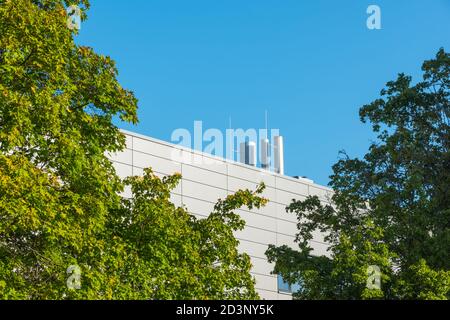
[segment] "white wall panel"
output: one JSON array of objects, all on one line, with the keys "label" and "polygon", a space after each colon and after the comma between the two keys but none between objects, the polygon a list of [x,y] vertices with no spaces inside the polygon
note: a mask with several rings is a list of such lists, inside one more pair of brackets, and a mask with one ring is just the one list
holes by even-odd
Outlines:
[{"label": "white wall panel", "polygon": [[140,138],[136,137],[133,137],[133,150],[155,155],[159,156],[166,159],[171,160],[173,156],[173,150],[177,150],[177,149],[171,146]]},{"label": "white wall panel", "polygon": [[271,231],[276,232],[277,226],[276,227],[277,220],[274,218],[269,217],[250,212],[242,210],[236,210],[235,212],[241,216],[246,222],[246,225]]},{"label": "white wall panel", "polygon": [[137,167],[144,168],[151,167],[155,171],[166,174],[170,175],[176,173],[181,173],[181,165],[175,162],[155,156],[135,151],[133,155],[133,165]]},{"label": "white wall panel", "polygon": [[281,234],[277,234],[277,238],[276,245],[279,246],[286,245],[291,248],[295,250],[297,250],[299,249],[298,245],[294,242],[295,238],[295,237],[288,236]]},{"label": "white wall panel", "polygon": [[111,159],[116,162],[119,162],[125,164],[132,165],[132,156],[133,151],[130,149],[124,149],[123,151],[115,153],[107,153],[107,157],[110,159]]},{"label": "white wall panel", "polygon": [[276,276],[253,274],[256,280],[256,286],[254,286],[258,289],[268,290],[270,291],[277,292],[277,280]]},{"label": "white wall panel", "polygon": [[116,171],[116,174],[122,179],[132,175],[132,166],[112,161],[112,163]]},{"label": "white wall panel", "polygon": [[320,230],[316,230],[312,232],[313,237],[313,241],[314,239],[315,241],[325,243],[324,236],[325,238],[325,233],[320,232]]},{"label": "white wall panel", "polygon": [[227,177],[226,175],[203,169],[189,165],[183,164],[182,167],[182,174],[183,178],[189,180],[198,182],[227,190]]},{"label": "white wall panel", "polygon": [[277,189],[276,192],[276,200],[278,203],[287,205],[291,204],[293,199],[298,200],[302,200],[306,199],[306,197],[290,192],[289,192],[282,190]]},{"label": "white wall panel", "polygon": [[250,211],[255,213],[267,216],[274,218],[277,218],[277,209],[278,207],[276,203],[269,200],[269,201],[265,206],[260,208],[261,209],[254,208],[251,210]]},{"label": "white wall panel", "polygon": [[183,195],[208,201],[215,202],[220,198],[223,199],[227,196],[227,192],[224,190],[198,183],[183,179],[182,182],[182,189]]},{"label": "white wall panel", "polygon": [[277,189],[280,189],[301,195],[305,197],[308,195],[308,185],[299,181],[278,176],[276,178],[276,185]]},{"label": "white wall panel", "polygon": [[214,203],[210,203],[210,202],[193,198],[187,196],[183,196],[183,203],[186,207],[188,211],[188,212],[202,216],[207,216],[211,213],[214,208]]},{"label": "white wall panel", "polygon": [[251,167],[236,164],[228,163],[228,175],[234,177],[249,181],[254,183],[258,183],[263,182],[270,187],[274,187],[275,181],[273,176],[263,171],[255,169]]},{"label": "white wall panel", "polygon": [[217,158],[210,157],[201,155],[201,154],[194,152],[189,162],[184,162],[184,163],[200,168],[212,171],[226,175],[227,173],[227,163],[224,161]]},{"label": "white wall panel", "polygon": [[266,257],[265,253],[268,248],[268,245],[262,244],[257,243],[246,240],[240,240],[239,247],[238,247],[240,252],[244,252],[249,254],[250,255],[261,258],[266,258]]},{"label": "white wall panel", "polygon": [[144,170],[143,168],[133,167],[133,175],[136,176],[143,176],[144,174]]},{"label": "white wall panel", "polygon": [[[239,190],[248,189],[252,191],[256,190],[259,184],[259,183],[252,182],[229,176],[228,179],[228,190],[234,192]],[[275,189],[267,186],[261,195],[261,196],[266,198],[269,199],[274,199],[275,197]]]},{"label": "white wall panel", "polygon": [[277,222],[277,229],[276,231],[280,233],[292,236],[294,236],[298,233],[297,224],[294,222],[278,219]]},{"label": "white wall panel", "polygon": [[182,206],[182,199],[181,195],[176,194],[172,193],[170,199],[171,201],[175,206],[180,207]]},{"label": "white wall panel", "polygon": [[277,300],[292,300],[292,295],[287,293],[280,293],[282,292],[278,293],[277,298]]},{"label": "white wall panel", "polygon": [[279,295],[277,292],[264,290],[259,289],[257,291],[259,295],[262,300],[279,300]]},{"label": "white wall panel", "polygon": [[282,204],[276,204],[277,210],[277,218],[283,220],[291,221],[296,223],[297,221],[297,217],[295,213],[293,212],[286,212],[286,205]]},{"label": "white wall panel", "polygon": [[331,192],[327,189],[322,188],[313,186],[310,186],[309,189],[309,194],[312,196],[316,195],[317,196],[322,200],[328,202],[331,196]]},{"label": "white wall panel", "polygon": [[261,244],[275,244],[276,242],[276,233],[264,230],[258,229],[248,226],[247,226],[241,231],[237,231],[235,236],[239,239],[248,240],[260,243]]},{"label": "white wall panel", "polygon": [[125,137],[125,145],[127,149],[131,149],[132,151],[133,147],[133,136],[126,134]]}]

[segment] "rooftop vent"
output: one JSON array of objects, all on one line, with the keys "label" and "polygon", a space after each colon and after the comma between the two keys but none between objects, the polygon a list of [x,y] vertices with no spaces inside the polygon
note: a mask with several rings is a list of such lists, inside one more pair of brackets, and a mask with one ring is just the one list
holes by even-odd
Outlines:
[{"label": "rooftop vent", "polygon": [[281,136],[275,136],[274,139],[274,153],[273,151],[274,159],[274,171],[279,174],[284,175],[284,152],[283,137]]},{"label": "rooftop vent", "polygon": [[270,143],[268,139],[266,138],[264,138],[260,140],[260,154],[261,168],[267,170],[271,169],[270,168]]},{"label": "rooftop vent", "polygon": [[256,154],[256,143],[251,141],[249,142],[244,142],[240,144],[240,162],[248,165],[255,166],[256,166],[257,159]]}]

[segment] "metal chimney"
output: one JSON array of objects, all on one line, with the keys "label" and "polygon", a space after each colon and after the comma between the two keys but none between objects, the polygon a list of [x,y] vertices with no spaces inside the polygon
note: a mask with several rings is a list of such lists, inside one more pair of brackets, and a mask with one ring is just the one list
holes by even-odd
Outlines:
[{"label": "metal chimney", "polygon": [[256,166],[257,157],[256,154],[256,143],[254,142],[244,142],[240,144],[240,162],[248,165],[255,166]]},{"label": "metal chimney", "polygon": [[284,175],[284,152],[283,137],[281,136],[275,136],[274,139],[274,151],[273,155],[274,161],[274,171],[279,174]]},{"label": "metal chimney", "polygon": [[268,139],[266,138],[264,138],[260,140],[260,154],[261,168],[268,170],[270,169],[270,144]]}]

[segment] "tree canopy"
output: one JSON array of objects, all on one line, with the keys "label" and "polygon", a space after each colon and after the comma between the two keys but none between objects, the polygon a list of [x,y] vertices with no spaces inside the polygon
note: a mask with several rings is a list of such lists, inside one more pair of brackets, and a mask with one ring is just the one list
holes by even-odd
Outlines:
[{"label": "tree canopy", "polygon": [[[111,57],[98,54],[88,47],[77,45],[74,40],[77,31],[67,27],[67,5],[77,5],[83,9],[82,19],[86,19],[89,2],[85,0],[0,0],[0,299],[72,299],[257,298],[249,271],[251,266],[248,255],[238,253],[233,232],[243,227],[244,222],[232,211],[243,205],[251,207],[263,205],[266,201],[259,197],[260,187],[256,192],[240,191],[218,202],[213,212],[205,219],[196,219],[184,208],[175,207],[170,201],[169,194],[180,178],[177,174],[160,180],[148,169],[144,177],[120,180],[106,154],[123,150],[126,139],[112,121],[114,117],[133,123],[137,123],[137,100],[132,92],[123,88],[117,80],[118,70]],[[118,195],[128,184],[134,192],[132,199],[123,199]]]},{"label": "tree canopy", "polygon": [[[270,261],[275,262],[275,272],[280,274],[291,283],[301,283],[301,289],[294,295],[301,299],[350,299],[373,298],[396,299],[448,299],[450,292],[450,138],[450,54],[440,49],[434,59],[423,62],[423,79],[415,84],[408,75],[399,74],[396,80],[388,82],[378,99],[360,109],[361,121],[371,123],[379,138],[370,147],[363,159],[351,159],[346,153],[333,167],[330,185],[335,191],[329,203],[322,202],[316,197],[309,197],[304,201],[294,201],[287,209],[289,214],[295,213],[299,219],[297,241],[300,250],[271,246],[266,253]],[[313,257],[310,241],[314,230],[322,231],[329,245],[329,256]],[[367,281],[370,276],[370,266],[377,266],[381,272],[381,289],[367,287]]]}]

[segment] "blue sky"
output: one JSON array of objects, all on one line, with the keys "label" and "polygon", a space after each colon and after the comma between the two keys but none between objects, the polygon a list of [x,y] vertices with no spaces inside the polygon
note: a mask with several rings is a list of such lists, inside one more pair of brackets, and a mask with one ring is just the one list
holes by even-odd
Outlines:
[{"label": "blue sky", "polygon": [[[93,47],[99,53],[111,56],[118,64],[120,82],[124,87],[133,91],[139,100],[139,124],[135,126],[119,123],[120,127],[164,140],[169,141],[173,130],[181,127],[192,131],[194,120],[202,120],[204,129],[217,128],[225,131],[231,115],[233,128],[265,128],[264,111],[269,110],[269,128],[278,128],[285,137],[285,165],[287,174],[307,176],[321,184],[328,183],[332,165],[337,161],[339,150],[345,150],[352,156],[363,156],[374,136],[369,125],[360,123],[358,113],[360,107],[376,98],[386,82],[394,79],[400,71],[419,79],[423,60],[432,58],[440,46],[450,51],[450,0],[340,0],[278,0],[192,0],[132,0],[124,2],[105,0],[91,0],[89,19],[83,23],[76,42]],[[369,30],[366,26],[367,15],[366,10],[371,3],[381,7],[381,30]]]}]

